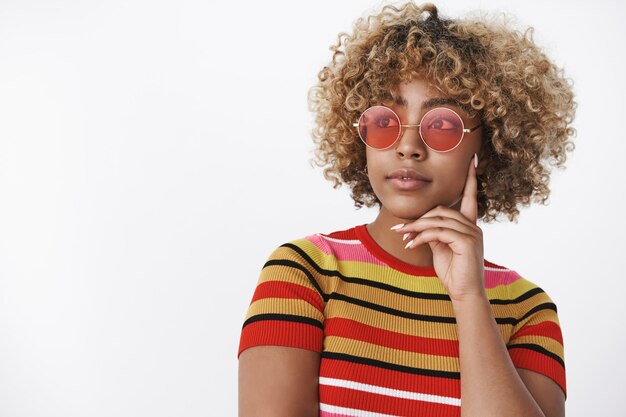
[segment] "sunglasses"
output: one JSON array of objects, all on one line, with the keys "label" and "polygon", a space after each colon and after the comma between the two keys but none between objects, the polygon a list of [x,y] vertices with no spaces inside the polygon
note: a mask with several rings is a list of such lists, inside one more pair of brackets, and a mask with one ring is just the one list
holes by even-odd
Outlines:
[{"label": "sunglasses", "polygon": [[472,128],[465,128],[462,118],[453,110],[443,107],[433,108],[424,115],[419,124],[401,124],[399,117],[393,110],[385,106],[372,106],[364,111],[357,122],[352,125],[358,128],[359,137],[368,146],[374,149],[383,150],[391,147],[402,134],[402,127],[418,127],[421,138],[428,148],[437,152],[448,152],[456,148],[461,142],[465,133],[469,133],[480,127],[482,123]]}]

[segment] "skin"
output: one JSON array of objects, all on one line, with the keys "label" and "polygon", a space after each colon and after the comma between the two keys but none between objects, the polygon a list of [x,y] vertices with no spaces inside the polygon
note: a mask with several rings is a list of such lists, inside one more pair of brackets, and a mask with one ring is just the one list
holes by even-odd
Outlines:
[{"label": "skin", "polygon": [[[553,380],[536,372],[514,367],[494,318],[484,287],[483,234],[477,224],[477,174],[481,173],[482,166],[474,167],[474,153],[480,161],[482,127],[465,135],[460,145],[450,152],[440,153],[430,150],[421,140],[417,130],[408,128],[391,148],[384,150],[367,149],[368,174],[373,190],[383,205],[375,221],[367,225],[368,231],[381,247],[396,258],[413,265],[434,267],[452,301],[457,323],[461,371],[462,417],[519,416],[564,417],[564,393]],[[262,416],[276,417],[299,416],[319,416],[318,382],[320,358],[318,353],[302,349],[276,346],[256,346],[243,351],[239,359],[239,417]],[[408,101],[407,106],[392,106],[403,124],[418,124],[422,116],[421,103],[428,98],[442,96],[421,79],[398,86],[398,92]],[[395,189],[387,179],[388,174],[401,167],[412,167],[433,180],[425,188],[409,192]],[[455,110],[462,117],[466,127],[475,127],[478,121],[469,119],[461,109],[444,105]],[[414,243],[405,249],[409,237]],[[407,241],[401,238],[408,233]]]},{"label": "skin", "polygon": [[319,417],[319,389],[318,380],[319,376],[320,356],[317,352],[298,348],[278,346],[254,346],[243,351],[239,357],[238,400],[239,417]]},{"label": "skin", "polygon": [[[472,159],[481,154],[481,128],[466,135],[460,145],[451,151],[443,153],[432,151],[421,141],[416,130],[407,130],[395,146],[383,151],[367,149],[368,171],[373,190],[382,203],[379,215],[369,227],[381,247],[393,255],[412,264],[433,267],[451,299],[456,317],[461,370],[461,413],[462,417],[515,416],[564,417],[564,394],[556,382],[536,372],[514,367],[494,318],[484,285],[483,233],[477,224],[477,170]],[[402,124],[417,124],[421,118],[421,103],[428,98],[436,96],[437,92],[422,80],[399,85],[399,93],[409,101],[404,108],[396,108]],[[386,178],[389,172],[408,164],[433,180],[427,187],[411,192],[394,189]],[[455,109],[463,119],[466,126],[476,126],[477,120],[467,120],[467,115],[460,109]],[[407,234],[413,239],[406,247],[400,237]]]},{"label": "skin", "polygon": [[[476,152],[480,161],[482,153],[480,139],[483,131],[482,126],[472,132],[465,134],[460,144],[450,152],[437,152],[430,150],[421,139],[417,128],[403,128],[402,135],[393,146],[385,150],[366,148],[366,154],[369,180],[374,192],[382,203],[378,216],[367,228],[369,232],[379,245],[396,258],[413,265],[432,266],[433,255],[429,245],[418,246],[409,251],[405,250],[405,242],[398,240],[396,234],[388,232],[391,226],[415,220],[439,204],[459,210],[467,171],[467,166]],[[442,96],[437,90],[421,80],[414,80],[412,83],[398,85],[397,92],[408,101],[408,106],[395,105],[388,106],[395,111],[403,124],[418,124],[426,111],[421,111],[422,102],[428,98]],[[416,191],[397,191],[386,178],[394,169],[412,167],[433,181],[426,187]],[[439,105],[456,111],[463,120],[465,127],[473,127],[481,123],[477,118],[471,119],[460,108],[450,105]],[[479,165],[479,173],[483,168]]]}]

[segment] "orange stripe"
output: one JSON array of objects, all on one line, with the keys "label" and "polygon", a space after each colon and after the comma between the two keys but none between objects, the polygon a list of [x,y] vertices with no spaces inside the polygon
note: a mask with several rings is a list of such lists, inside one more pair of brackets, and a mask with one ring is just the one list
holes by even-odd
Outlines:
[{"label": "orange stripe", "polygon": [[293,283],[282,281],[265,281],[267,282],[260,283],[254,293],[251,303],[260,299],[269,298],[278,298],[301,299],[307,302],[316,308],[321,312],[323,312],[323,301],[315,290]]}]

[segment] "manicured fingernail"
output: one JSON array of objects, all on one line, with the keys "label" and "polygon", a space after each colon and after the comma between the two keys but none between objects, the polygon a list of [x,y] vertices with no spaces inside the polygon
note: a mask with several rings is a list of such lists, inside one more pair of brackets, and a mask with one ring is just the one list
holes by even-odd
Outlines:
[{"label": "manicured fingernail", "polygon": [[398,224],[390,228],[390,230],[397,230],[403,227],[405,225],[403,224]]},{"label": "manicured fingernail", "polygon": [[410,240],[412,241],[409,241],[405,247],[405,249],[409,248],[409,247],[414,241],[415,240]]},{"label": "manicured fingernail", "polygon": [[474,155],[474,165],[476,169],[478,165],[478,157],[476,152]]},{"label": "manicured fingernail", "polygon": [[410,234],[412,233],[408,232],[403,235],[403,239],[402,239],[403,241],[406,240],[409,235],[410,237]]}]

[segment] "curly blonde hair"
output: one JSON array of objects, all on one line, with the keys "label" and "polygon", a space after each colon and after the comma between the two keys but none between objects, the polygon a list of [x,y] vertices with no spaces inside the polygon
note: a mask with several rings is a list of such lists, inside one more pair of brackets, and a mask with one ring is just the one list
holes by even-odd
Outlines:
[{"label": "curly blonde hair", "polygon": [[[519,214],[518,205],[529,206],[531,200],[544,204],[550,193],[548,185],[551,171],[548,164],[562,168],[567,158],[566,151],[573,151],[575,146],[567,137],[576,135],[576,129],[571,127],[577,105],[568,78],[564,78],[562,70],[549,60],[532,39],[533,27],[522,33],[495,19],[449,19],[440,17],[436,5],[427,2],[419,6],[410,2],[398,7],[387,3],[378,14],[356,20],[353,34],[339,33],[337,43],[331,46],[332,61],[319,72],[317,84],[310,89],[308,96],[309,109],[315,113],[315,127],[312,132],[316,148],[311,162],[324,169],[324,176],[337,189],[343,182],[349,186],[356,207],[382,205],[373,191],[364,169],[366,165],[365,147],[352,123],[372,104],[393,103],[395,99],[394,86],[418,77],[431,83],[444,94],[459,101],[470,118],[479,114],[483,124],[484,171],[478,177],[478,218],[485,222],[494,221],[500,212],[516,223]],[[428,18],[422,19],[423,12],[428,12]]]}]

